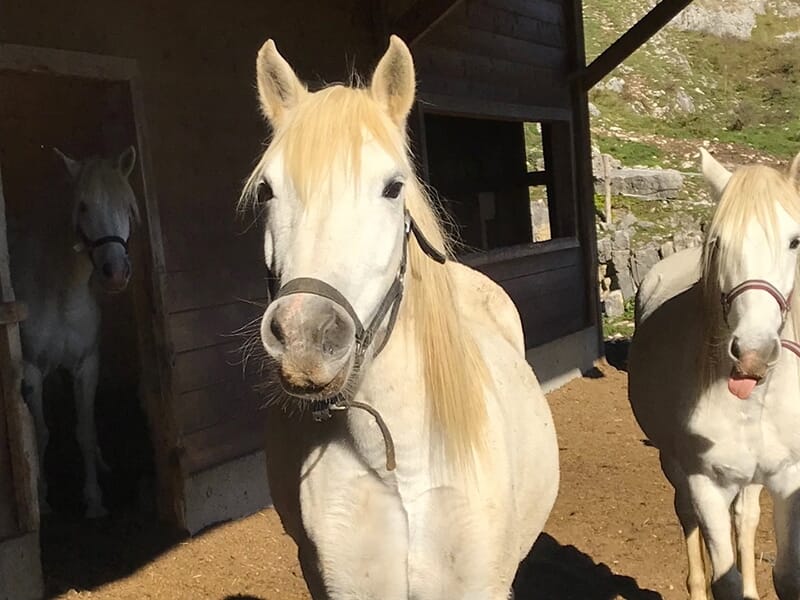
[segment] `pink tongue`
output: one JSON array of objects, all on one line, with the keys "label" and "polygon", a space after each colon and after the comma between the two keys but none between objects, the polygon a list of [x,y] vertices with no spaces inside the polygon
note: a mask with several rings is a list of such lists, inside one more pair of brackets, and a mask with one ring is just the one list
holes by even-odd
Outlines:
[{"label": "pink tongue", "polygon": [[730,377],[728,381],[728,388],[731,393],[742,400],[746,400],[751,394],[757,382],[757,379],[747,378],[738,378]]}]

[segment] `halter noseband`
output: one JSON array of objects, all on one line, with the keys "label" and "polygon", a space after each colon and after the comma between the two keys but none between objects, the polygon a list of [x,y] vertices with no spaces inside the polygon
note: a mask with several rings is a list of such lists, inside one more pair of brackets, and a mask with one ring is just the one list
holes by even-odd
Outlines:
[{"label": "halter noseband", "polygon": [[[386,331],[374,352],[375,357],[382,351],[388,342],[396,322],[404,290],[404,277],[407,269],[408,239],[412,233],[422,251],[429,257],[440,264],[445,264],[446,256],[432,245],[424,235],[409,212],[405,210],[402,256],[396,276],[383,298],[369,324],[366,328],[350,302],[335,287],[317,278],[301,277],[290,280],[279,289],[273,301],[285,296],[301,293],[316,295],[327,299],[338,305],[346,311],[355,325],[355,363],[358,367],[363,361],[370,346],[374,340],[378,329],[388,315]],[[332,417],[332,411],[342,411],[352,407],[367,411],[375,418],[383,436],[385,445],[387,470],[392,471],[395,467],[395,457],[394,444],[388,428],[379,413],[373,408],[363,403],[350,400],[338,395],[333,397],[314,401],[312,405],[312,415],[315,421],[324,421]]]},{"label": "halter noseband", "polygon": [[301,293],[316,295],[328,299],[343,308],[351,318],[356,328],[355,340],[356,346],[356,363],[360,365],[378,330],[388,313],[389,317],[386,333],[375,351],[375,355],[379,354],[387,343],[395,324],[403,294],[404,277],[407,268],[408,238],[412,232],[423,252],[438,263],[443,264],[447,258],[427,240],[410,214],[406,210],[401,262],[394,280],[384,296],[369,324],[366,329],[350,302],[335,288],[319,278],[301,277],[290,280],[278,290],[275,299],[294,294]]},{"label": "halter noseband", "polygon": [[94,259],[92,251],[101,246],[111,243],[116,243],[121,245],[128,254],[128,240],[116,235],[103,236],[94,240],[90,239],[85,233],[81,227],[77,225],[76,232],[78,237],[81,242],[74,247],[77,253],[84,249],[88,250],[90,259],[94,265]]},{"label": "halter noseband", "polygon": [[[728,294],[722,293],[721,298],[724,319],[727,325],[728,319],[728,314],[733,300],[743,293],[750,290],[756,290],[768,292],[775,299],[779,306],[781,313],[781,329],[783,328],[787,314],[791,306],[791,291],[787,297],[784,297],[778,289],[766,280],[755,279],[753,280],[747,280],[734,287]],[[794,341],[786,339],[780,339],[781,347],[791,352],[800,358],[800,344]]]},{"label": "halter noseband", "polygon": [[729,312],[733,301],[746,291],[755,290],[763,291],[769,293],[778,304],[780,309],[782,322],[781,329],[790,308],[790,303],[791,291],[788,297],[784,297],[782,293],[773,285],[769,281],[758,279],[752,279],[746,280],[736,286],[727,293],[721,293],[721,301],[724,319],[727,325]]}]

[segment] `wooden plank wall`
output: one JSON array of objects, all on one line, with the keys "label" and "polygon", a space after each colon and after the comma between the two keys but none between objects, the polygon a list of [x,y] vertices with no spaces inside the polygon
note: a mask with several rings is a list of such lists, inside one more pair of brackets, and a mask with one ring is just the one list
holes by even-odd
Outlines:
[{"label": "wooden plank wall", "polygon": [[546,107],[563,109],[569,106],[569,90],[566,79],[567,45],[562,3],[555,0],[465,0],[414,46],[413,51],[418,73],[420,96],[434,107],[448,110],[449,103],[444,98],[459,98],[461,107],[470,107],[478,114],[485,112],[491,103],[501,103],[533,112],[538,108]]}]

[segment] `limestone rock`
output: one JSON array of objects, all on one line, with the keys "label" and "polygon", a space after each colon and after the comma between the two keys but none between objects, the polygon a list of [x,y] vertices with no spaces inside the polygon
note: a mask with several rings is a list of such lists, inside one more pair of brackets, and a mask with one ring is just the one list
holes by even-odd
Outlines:
[{"label": "limestone rock", "polygon": [[635,251],[632,256],[631,263],[631,271],[635,285],[638,287],[648,272],[655,264],[659,262],[660,258],[658,251],[654,245],[648,245]]},{"label": "limestone rock", "polygon": [[613,290],[606,296],[603,307],[605,315],[610,318],[616,318],[621,317],[624,313],[624,308],[625,300],[621,291],[619,290]]},{"label": "limestone rock", "polygon": [[[621,195],[647,199],[672,199],[677,197],[683,185],[683,177],[678,171],[670,169],[656,169],[622,168],[611,171],[611,191],[613,195]],[[604,185],[600,182],[596,182],[595,191],[602,194]]]}]

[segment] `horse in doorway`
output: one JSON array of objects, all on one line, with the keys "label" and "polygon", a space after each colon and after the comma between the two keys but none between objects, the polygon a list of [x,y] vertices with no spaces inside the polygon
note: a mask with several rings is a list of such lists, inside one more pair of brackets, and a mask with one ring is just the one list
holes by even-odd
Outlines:
[{"label": "horse in doorway", "polygon": [[272,141],[246,184],[242,202],[265,214],[264,260],[280,287],[261,320],[260,335],[273,381],[266,456],[271,494],[286,531],[295,539],[304,576],[314,600],[355,598],[507,600],[519,564],[541,531],[556,498],[559,476],[557,442],[549,406],[526,359],[519,313],[502,289],[483,275],[449,259],[447,240],[433,204],[415,175],[407,147],[406,120],[415,98],[414,65],[408,47],[394,35],[367,87],[331,86],[311,94],[270,40],[263,45],[256,60],[261,109],[274,130]]},{"label": "horse in doorway", "polygon": [[[777,557],[772,576],[780,600],[800,599],[800,345],[800,303],[792,297],[797,286],[800,244],[800,199],[796,178],[800,154],[787,175],[765,166],[751,165],[730,172],[702,150],[702,171],[718,203],[702,250],[684,251],[666,259],[645,276],[637,298],[637,326],[629,354],[629,398],[637,421],[660,453],[661,467],[675,490],[675,509],[686,538],[689,572],[687,584],[692,600],[708,600],[703,539],[712,565],[711,591],[716,600],[756,599],[754,537],[759,518],[759,491],[766,486],[774,502]],[[732,539],[733,524],[737,532],[738,562]]]},{"label": "horse in doorway", "polygon": [[94,412],[98,373],[98,340],[101,315],[92,287],[110,293],[125,291],[131,275],[128,242],[132,223],[139,218],[135,196],[127,179],[134,168],[136,153],[132,146],[113,158],[93,158],[82,161],[75,160],[56,150],[70,175],[74,196],[69,204],[62,198],[53,198],[52,215],[41,216],[36,227],[12,228],[10,235],[12,279],[16,295],[29,307],[29,318],[21,324],[23,359],[23,393],[34,418],[39,456],[39,501],[41,511],[48,511],[44,458],[48,440],[42,392],[44,378],[57,368],[65,368],[72,376],[77,419],[76,437],[81,451],[85,480],[84,485],[85,515],[91,519],[106,514],[97,477],[97,464],[103,464],[97,444]]}]

